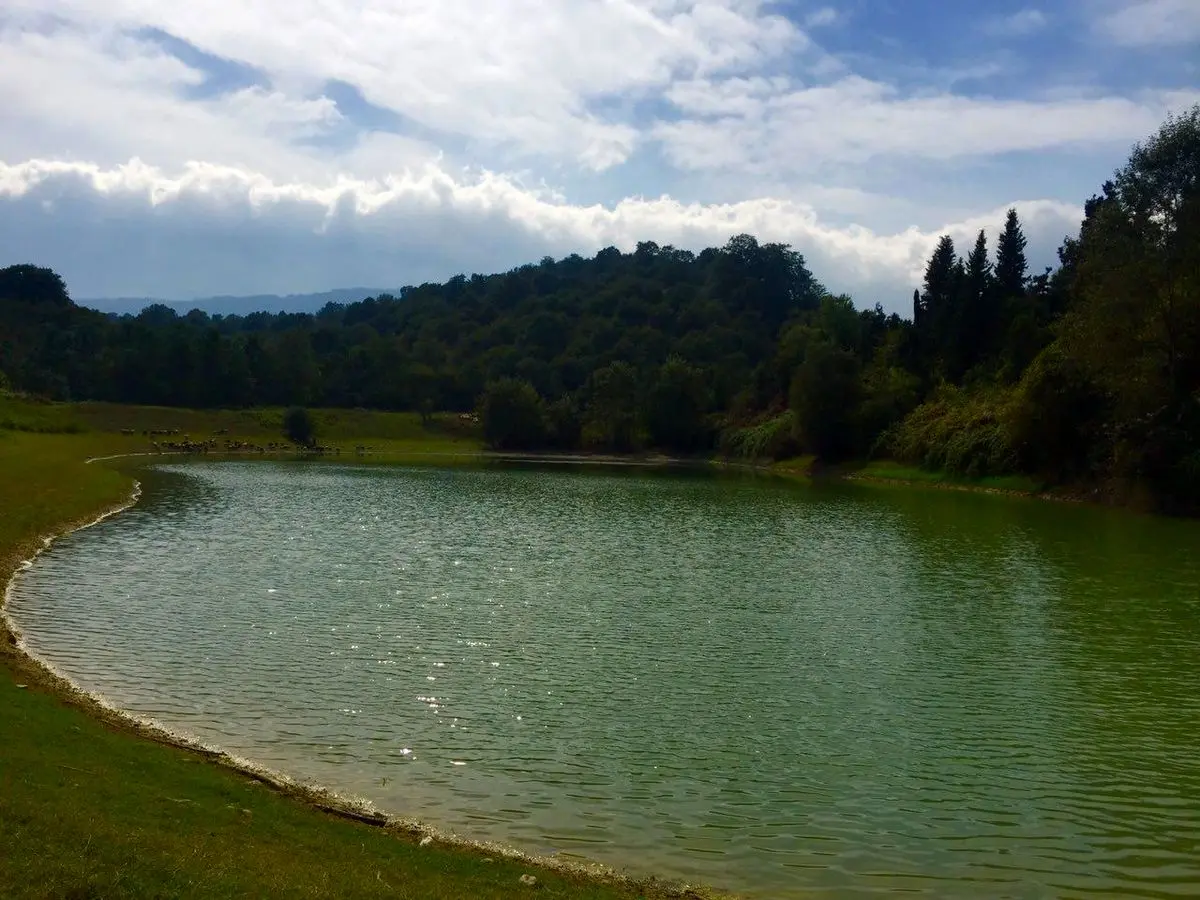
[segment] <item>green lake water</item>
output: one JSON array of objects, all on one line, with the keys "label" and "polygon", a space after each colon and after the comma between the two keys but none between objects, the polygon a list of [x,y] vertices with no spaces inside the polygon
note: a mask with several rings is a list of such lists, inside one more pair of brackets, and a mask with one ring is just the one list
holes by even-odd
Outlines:
[{"label": "green lake water", "polygon": [[535,853],[578,855],[642,873],[689,878],[759,897],[861,896],[902,891],[933,897],[1168,897],[1200,895],[1200,525],[1091,508],[944,491],[837,485],[808,487],[766,478],[549,468],[413,469],[302,464],[226,463],[166,466],[147,475],[145,497],[130,511],[58,542],[16,584],[9,610],[32,651],[119,707],[302,779],[309,779],[469,837],[501,840]]}]

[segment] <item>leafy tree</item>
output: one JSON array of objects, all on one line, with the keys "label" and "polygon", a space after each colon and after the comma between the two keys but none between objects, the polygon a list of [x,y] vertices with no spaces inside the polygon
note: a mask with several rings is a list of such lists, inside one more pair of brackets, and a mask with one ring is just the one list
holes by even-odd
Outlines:
[{"label": "leafy tree", "polygon": [[315,422],[310,412],[305,408],[296,406],[288,408],[285,412],[283,418],[283,434],[292,442],[301,446],[310,447],[316,443],[316,429]]},{"label": "leafy tree", "polygon": [[580,444],[583,426],[581,414],[577,402],[572,396],[565,394],[545,405],[545,418],[547,429],[547,447],[561,451],[575,450]]},{"label": "leafy tree", "polygon": [[893,364],[887,353],[880,353],[864,373],[862,383],[862,398],[859,414],[859,422],[861,430],[861,448],[871,450],[889,426],[900,421],[918,406],[920,399],[920,379],[900,365]]},{"label": "leafy tree", "polygon": [[1079,365],[1065,355],[1056,344],[1040,353],[1024,374],[1015,396],[1011,420],[1013,441],[1025,469],[1057,481],[1087,476],[1100,466],[1105,451],[1102,430],[1107,405],[1104,394]]},{"label": "leafy tree", "polygon": [[599,448],[625,453],[635,448],[636,441],[636,427],[638,411],[638,380],[635,368],[623,361],[617,361],[595,371],[589,380],[586,393],[588,398],[585,420],[584,442]]},{"label": "leafy tree", "polygon": [[0,303],[23,303],[32,306],[55,308],[65,308],[73,305],[63,279],[51,269],[25,264],[0,269]]},{"label": "leafy tree", "polygon": [[863,321],[848,294],[836,295],[827,295],[823,297],[812,321],[815,328],[837,347],[857,353],[863,350]]},{"label": "leafy tree", "polygon": [[808,450],[824,458],[840,459],[858,450],[857,416],[862,393],[859,361],[854,354],[822,339],[814,341],[808,347],[804,361],[796,373],[790,390],[790,406],[796,417],[796,425],[801,443]]},{"label": "leafy tree", "polygon": [[1078,241],[1068,249],[1074,299],[1062,323],[1060,342],[1068,358],[1082,368],[1113,399],[1111,429],[1115,465],[1122,476],[1151,481],[1163,493],[1191,503],[1200,502],[1200,471],[1193,464],[1200,424],[1200,143],[1200,105],[1182,116],[1171,118],[1151,139],[1135,148],[1129,160],[1091,206]]},{"label": "leafy tree", "polygon": [[546,428],[542,400],[533,387],[526,381],[514,378],[502,378],[488,384],[478,403],[478,411],[484,439],[490,448],[497,450],[527,450],[539,448],[545,438]]},{"label": "leafy tree", "polygon": [[706,421],[710,400],[710,393],[703,371],[678,357],[671,357],[661,368],[647,398],[645,419],[648,433],[653,445],[676,452],[693,453],[711,445],[711,436]]}]

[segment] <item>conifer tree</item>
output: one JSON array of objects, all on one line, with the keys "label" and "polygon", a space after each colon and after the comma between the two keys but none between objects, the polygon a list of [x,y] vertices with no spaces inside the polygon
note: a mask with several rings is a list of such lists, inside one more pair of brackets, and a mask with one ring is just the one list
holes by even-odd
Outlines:
[{"label": "conifer tree", "polygon": [[948,235],[942,235],[927,265],[921,297],[922,313],[919,331],[922,348],[928,364],[934,368],[945,358],[946,346],[951,333],[955,292],[960,279],[956,271],[959,264],[952,238]]},{"label": "conifer tree", "polygon": [[959,338],[965,343],[964,356],[967,369],[985,359],[994,344],[992,333],[996,323],[993,304],[992,269],[988,256],[986,233],[980,229],[975,244],[966,260],[963,303],[963,327]]},{"label": "conifer tree", "polygon": [[954,286],[954,270],[957,258],[953,240],[949,235],[942,235],[927,265],[924,280],[924,287],[921,298],[924,313],[928,315],[931,322],[935,322],[950,305]]},{"label": "conifer tree", "polygon": [[995,275],[996,288],[1001,300],[1009,300],[1022,295],[1025,290],[1028,265],[1025,253],[1027,242],[1022,230],[1016,210],[1009,208],[1004,229],[999,237]]}]

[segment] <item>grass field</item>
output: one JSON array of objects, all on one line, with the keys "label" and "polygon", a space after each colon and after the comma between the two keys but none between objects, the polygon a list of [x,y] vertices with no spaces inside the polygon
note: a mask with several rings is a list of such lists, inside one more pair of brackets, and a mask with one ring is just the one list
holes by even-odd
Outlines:
[{"label": "grass field", "polygon": [[[66,694],[55,680],[21,654],[6,631],[0,635],[0,898],[258,897],[496,898],[500,897],[627,898],[677,895],[678,890],[659,884],[630,884],[555,871],[501,856],[434,843],[420,848],[415,834],[340,818],[222,765],[206,756],[139,736],[100,709]],[[227,428],[231,438],[274,439],[279,411],[200,412],[93,404],[46,405],[0,396],[0,583],[6,583],[22,559],[34,553],[43,536],[89,520],[128,497],[132,482],[129,460],[85,465],[85,459],[147,450],[142,430],[178,428],[197,438]],[[338,446],[372,445],[371,460],[477,459],[479,441],[456,420],[424,426],[412,415],[333,411],[317,413],[322,442]],[[535,887],[519,881],[526,873],[537,877]]]}]

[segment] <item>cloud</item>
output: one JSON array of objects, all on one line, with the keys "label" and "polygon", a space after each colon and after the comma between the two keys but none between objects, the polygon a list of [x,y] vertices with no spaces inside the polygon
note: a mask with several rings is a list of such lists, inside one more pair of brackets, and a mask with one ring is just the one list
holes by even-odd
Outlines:
[{"label": "cloud", "polygon": [[[169,173],[136,161],[109,169],[81,163],[46,162],[0,165],[0,243],[21,258],[57,269],[77,296],[159,296],[175,299],[228,292],[231,283],[247,294],[300,292],[350,284],[394,285],[444,279],[458,272],[503,270],[544,255],[591,254],[608,244],[631,250],[641,239],[693,249],[719,244],[740,231],[791,244],[804,254],[815,275],[834,290],[852,292],[860,303],[906,312],[908,299],[938,234],[948,232],[965,243],[981,227],[999,227],[1003,209],[927,231],[911,228],[885,235],[860,226],[831,227],[805,203],[761,198],[725,204],[683,204],[669,198],[623,200],[612,205],[574,205],[554,193],[526,188],[503,176],[485,172],[456,177],[433,165],[378,181],[341,179],[322,184],[277,182],[259,173],[197,163]],[[1019,204],[1034,253],[1048,256],[1064,235],[1078,228],[1079,209],[1048,200]]]},{"label": "cloud", "polygon": [[1200,98],[1200,91],[1188,94],[1169,92],[1150,93],[1136,100],[1116,97],[1067,97],[1042,100],[971,98],[948,93],[906,95],[886,84],[851,75],[828,85],[801,88],[778,79],[746,78],[679,83],[667,93],[683,114],[682,120],[658,124],[655,134],[674,164],[689,169],[784,166],[801,173],[856,166],[877,158],[912,158],[939,161],[1026,151],[1059,149],[1088,143],[1124,146],[1152,131],[1175,105]]},{"label": "cloud", "polygon": [[156,40],[123,33],[59,28],[51,34],[0,29],[0,95],[6,98],[0,109],[0,158],[17,159],[55,157],[110,164],[138,155],[172,166],[197,158],[219,163],[266,165],[279,172],[317,174],[322,164],[297,144],[336,126],[341,115],[326,97],[297,97],[273,88],[245,86],[220,95],[183,102],[179,93],[204,83],[205,74],[166,52]]},{"label": "cloud", "polygon": [[[908,64],[922,53],[868,56],[876,20],[848,16],[843,4],[803,8],[762,0],[494,0],[220,0],[191,4],[144,0],[6,0],[0,19],[0,244],[11,254],[60,267],[78,292],[164,295],[304,291],[350,283],[394,284],[519,264],[530,259],[651,239],[693,248],[721,243],[739,230],[795,244],[823,280],[868,302],[904,297],[937,234],[998,213],[1016,196],[1043,198],[1020,206],[1046,225],[1038,238],[1047,256],[1078,220],[1074,202],[1092,191],[1132,145],[1200,92],[1125,80],[1121,89],[1039,79],[1038,92],[1015,88],[1011,72]],[[1029,30],[1041,15],[1031,8],[992,26]],[[839,57],[816,38],[833,24],[830,42],[856,48]]]},{"label": "cloud", "polygon": [[[627,123],[608,120],[592,108],[603,97],[658,90],[679,75],[706,75],[750,69],[806,45],[804,35],[785,18],[769,13],[759,0],[625,0],[546,3],[535,0],[480,0],[431,4],[422,0],[218,0],[200,5],[129,0],[12,0],[12,16],[57,15],[89,36],[151,31],[261,72],[286,95],[311,95],[331,80],[353,85],[372,104],[397,112],[431,130],[523,154],[569,157],[583,167],[600,170],[625,161],[636,148],[636,133]],[[30,95],[38,81],[28,79],[9,88]],[[141,46],[141,57],[165,55],[162,40],[151,50]],[[12,56],[4,68],[19,72],[21,59]]]},{"label": "cloud", "polygon": [[[1150,131],[1164,115],[1163,93],[1007,99],[957,93],[951,85],[897,86],[855,74],[814,44],[804,31],[757,0],[578,0],[548,5],[532,0],[498,0],[441,4],[404,0],[237,0],[216,0],[204,7],[133,0],[11,0],[19,17],[35,7],[62,17],[57,29],[0,28],[0,91],[8,100],[0,110],[1,152],[7,160],[60,157],[114,164],[135,155],[169,167],[194,160],[251,167],[284,178],[316,178],[331,167],[359,176],[386,175],[387,164],[377,153],[353,154],[375,134],[393,134],[409,142],[393,167],[445,155],[503,170],[553,166],[565,171],[601,172],[656,152],[683,169],[784,168],[804,174],[885,157],[943,160],[1094,143],[1125,146]],[[992,23],[994,28],[1029,29],[1046,18],[1032,7]],[[234,69],[245,83],[224,92],[213,87],[215,68]],[[837,12],[826,6],[808,14],[813,28]],[[347,119],[346,99],[370,117]]]},{"label": "cloud", "polygon": [[806,15],[803,21],[806,29],[816,29],[830,26],[837,23],[843,18],[836,8],[827,7],[821,7]]},{"label": "cloud", "polygon": [[1030,35],[1045,29],[1048,24],[1048,18],[1040,9],[1026,8],[1009,15],[993,17],[985,20],[982,27],[985,33],[998,37],[1017,37]]},{"label": "cloud", "polygon": [[1181,45],[1200,42],[1200,3],[1195,0],[1134,0],[1098,20],[1097,28],[1101,35],[1116,44],[1134,46]]}]

